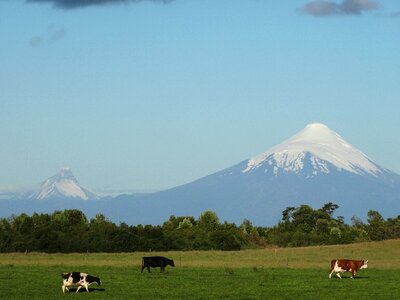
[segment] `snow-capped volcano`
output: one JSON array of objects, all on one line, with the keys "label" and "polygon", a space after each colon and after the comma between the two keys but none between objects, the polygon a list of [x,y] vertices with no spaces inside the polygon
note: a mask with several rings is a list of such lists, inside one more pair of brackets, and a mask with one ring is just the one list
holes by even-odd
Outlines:
[{"label": "snow-capped volcano", "polygon": [[[171,215],[198,215],[205,210],[213,210],[222,218],[240,223],[245,218],[257,224],[273,224],[280,220],[282,211],[289,207],[294,207],[304,204],[317,208],[322,207],[325,203],[332,202],[339,205],[338,213],[349,222],[351,217],[355,215],[365,219],[369,210],[375,210],[387,216],[400,214],[400,176],[378,165],[324,124],[312,123],[286,141],[271,148],[261,154],[220,171],[184,185],[138,198],[141,213],[129,218],[142,221],[139,217],[164,219]],[[127,204],[129,197],[121,197],[120,200]],[[124,210],[131,215],[135,211],[133,206],[131,210]]]},{"label": "snow-capped volcano", "polygon": [[69,168],[63,168],[60,172],[53,176],[49,178],[42,183],[40,191],[34,195],[34,198],[41,200],[45,199],[54,198],[74,198],[86,200],[97,198],[97,196],[91,192],[81,187]]},{"label": "snow-capped volcano", "polygon": [[246,168],[241,172],[246,173],[258,168],[263,168],[266,172],[271,171],[276,175],[280,172],[290,172],[299,173],[305,170],[307,162],[310,166],[307,169],[307,176],[311,177],[315,176],[319,173],[329,173],[333,171],[341,171],[343,170],[360,175],[368,174],[376,177],[386,171],[372,161],[364,154],[347,142],[338,134],[330,129],[326,125],[319,123],[313,123],[306,126],[302,131],[280,144],[253,158],[249,159]]}]

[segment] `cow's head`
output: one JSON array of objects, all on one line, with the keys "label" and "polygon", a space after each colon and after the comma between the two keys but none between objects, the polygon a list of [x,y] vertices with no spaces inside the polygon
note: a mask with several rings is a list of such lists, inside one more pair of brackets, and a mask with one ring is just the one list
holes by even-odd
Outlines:
[{"label": "cow's head", "polygon": [[89,284],[94,283],[99,284],[97,285],[101,285],[101,281],[99,277],[95,277],[95,276],[88,275],[86,278],[86,280]]},{"label": "cow's head", "polygon": [[361,269],[365,269],[369,267],[367,266],[368,260],[364,261],[363,260],[363,265],[359,268]]},{"label": "cow's head", "polygon": [[167,262],[173,267],[175,267],[174,261],[171,259]]}]

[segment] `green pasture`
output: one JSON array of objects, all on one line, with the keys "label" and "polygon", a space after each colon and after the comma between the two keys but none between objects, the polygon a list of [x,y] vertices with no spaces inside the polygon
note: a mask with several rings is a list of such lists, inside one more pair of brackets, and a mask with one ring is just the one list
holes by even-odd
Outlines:
[{"label": "green pasture", "polygon": [[[125,253],[45,254],[41,253],[13,254],[0,254],[0,299],[90,299],[94,298],[101,299],[343,299],[400,299],[400,240],[347,245],[299,248],[275,248],[229,252],[215,251],[202,251],[151,253],[151,255],[163,255],[175,260],[176,268],[168,266],[165,273],[159,273],[159,269],[153,269],[152,273],[140,272],[141,257],[150,253]],[[103,284],[99,286],[91,286],[89,295],[83,290],[77,294],[73,292],[63,295],[61,289],[61,272],[84,271],[101,278]],[[328,279],[329,261],[333,258],[369,259],[369,268],[358,273],[356,279],[350,279],[347,273],[342,280],[336,278]]]}]

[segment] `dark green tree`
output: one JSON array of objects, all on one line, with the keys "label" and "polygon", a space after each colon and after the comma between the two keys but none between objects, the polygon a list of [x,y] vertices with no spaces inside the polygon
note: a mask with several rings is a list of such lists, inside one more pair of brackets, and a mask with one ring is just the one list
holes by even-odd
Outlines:
[{"label": "dark green tree", "polygon": [[385,223],[384,219],[379,212],[373,210],[369,210],[371,211],[368,211],[368,217],[367,221],[368,221],[367,231],[370,238],[375,241],[382,240],[385,238]]}]

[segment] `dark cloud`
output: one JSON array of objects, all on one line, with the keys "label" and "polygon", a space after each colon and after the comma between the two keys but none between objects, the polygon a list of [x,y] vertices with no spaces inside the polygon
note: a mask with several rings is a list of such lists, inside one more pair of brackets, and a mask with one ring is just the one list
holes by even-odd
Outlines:
[{"label": "dark cloud", "polygon": [[378,9],[380,6],[376,1],[372,0],[346,0],[341,3],[340,7],[340,11],[345,14],[356,14],[356,15],[360,14],[365,11],[370,11]]},{"label": "dark cloud", "polygon": [[27,3],[51,3],[54,7],[62,9],[73,9],[87,7],[89,6],[102,5],[125,4],[144,2],[153,2],[162,3],[166,4],[171,2],[175,0],[26,0]]},{"label": "dark cloud", "polygon": [[380,5],[377,1],[373,0],[344,0],[340,2],[333,1],[319,0],[314,0],[304,5],[299,11],[303,13],[311,15],[316,17],[320,17],[336,15],[359,15],[366,11],[370,11],[378,9]]},{"label": "dark cloud", "polygon": [[316,0],[316,1],[311,2],[306,4],[301,10],[304,13],[309,14],[313,16],[324,16],[333,15],[338,13],[338,6],[336,3]]},{"label": "dark cloud", "polygon": [[53,25],[52,25],[48,27],[46,32],[40,35],[35,36],[30,39],[29,43],[31,47],[35,47],[39,46],[43,44],[52,44],[64,38],[65,34],[66,34],[64,28],[62,27],[57,27]]}]

